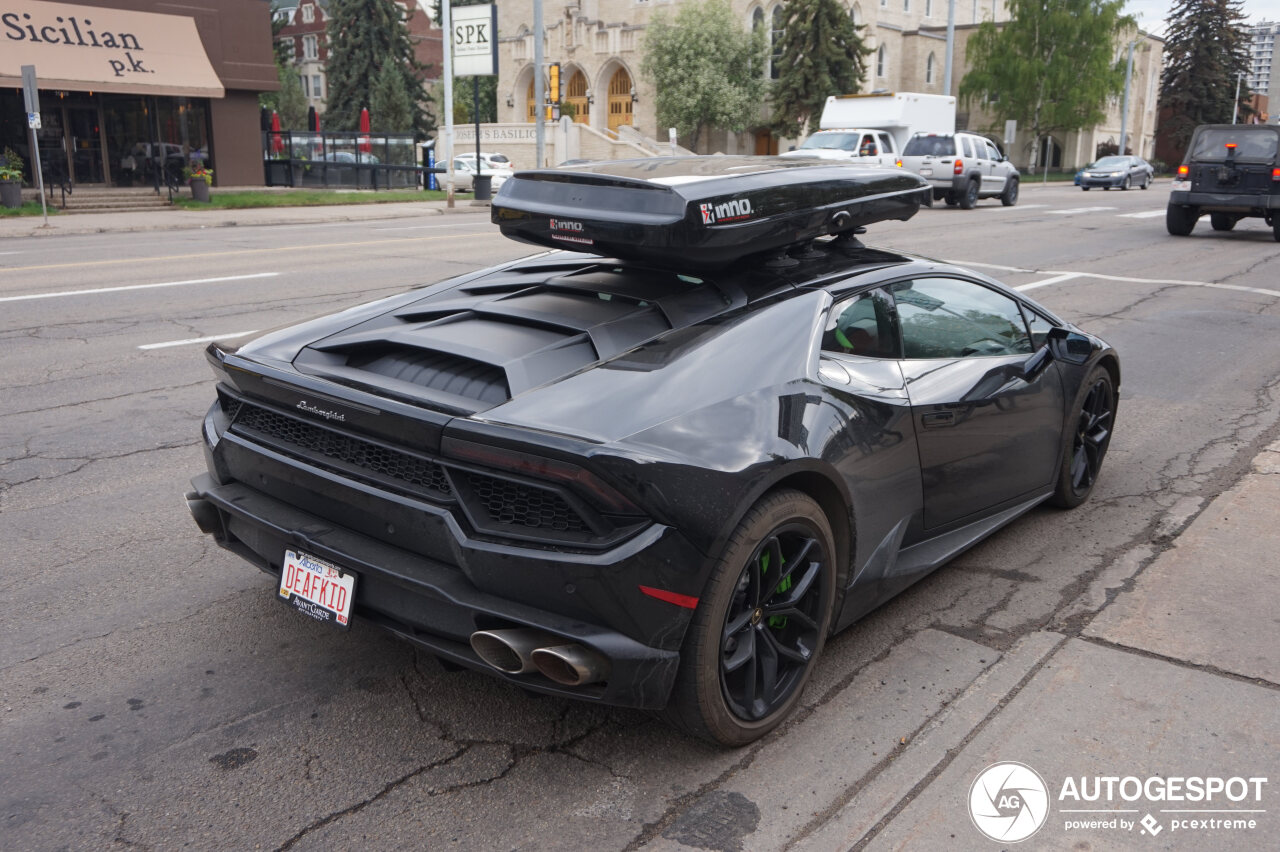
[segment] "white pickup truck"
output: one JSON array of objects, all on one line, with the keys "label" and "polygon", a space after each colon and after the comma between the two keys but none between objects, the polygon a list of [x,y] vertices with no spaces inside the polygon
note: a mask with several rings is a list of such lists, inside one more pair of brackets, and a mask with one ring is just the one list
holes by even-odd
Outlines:
[{"label": "white pickup truck", "polygon": [[868,94],[833,96],[827,99],[819,123],[819,130],[807,138],[800,147],[781,156],[788,157],[813,157],[889,167],[898,165],[907,141],[918,132],[953,133],[955,126],[955,97],[905,92]]}]

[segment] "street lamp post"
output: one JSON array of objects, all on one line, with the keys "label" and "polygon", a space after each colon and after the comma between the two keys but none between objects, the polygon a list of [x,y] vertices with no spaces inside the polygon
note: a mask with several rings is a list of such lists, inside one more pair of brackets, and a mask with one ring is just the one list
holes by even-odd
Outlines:
[{"label": "street lamp post", "polygon": [[1235,92],[1235,97],[1233,105],[1233,116],[1232,123],[1233,125],[1237,123],[1239,109],[1239,100],[1241,84],[1244,73],[1242,72],[1238,72],[1237,77],[1237,84]]},{"label": "street lamp post", "polygon": [[1128,47],[1128,55],[1125,78],[1122,108],[1120,142],[1118,154],[1122,156],[1126,154],[1127,125],[1129,112],[1129,100],[1133,63],[1133,55],[1136,41],[1130,41]]}]

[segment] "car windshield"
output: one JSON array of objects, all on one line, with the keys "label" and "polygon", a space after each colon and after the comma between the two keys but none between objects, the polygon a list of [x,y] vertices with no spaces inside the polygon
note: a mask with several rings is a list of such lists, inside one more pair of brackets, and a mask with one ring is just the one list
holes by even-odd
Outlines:
[{"label": "car windshield", "polygon": [[1129,162],[1127,157],[1118,156],[1102,157],[1088,168],[1117,168],[1127,166]]},{"label": "car windshield", "polygon": [[955,154],[955,147],[954,138],[950,136],[916,136],[909,140],[903,152],[904,156],[920,156],[924,155],[943,156],[951,156]]},{"label": "car windshield", "polygon": [[843,132],[820,132],[812,135],[801,145],[801,149],[835,149],[851,151],[857,150],[860,137],[860,134]]},{"label": "car windshield", "polygon": [[1241,125],[1237,127],[1209,128],[1198,133],[1194,141],[1190,159],[1201,160],[1225,160],[1228,152],[1227,144],[1234,144],[1236,159],[1275,160],[1277,153],[1277,141],[1280,136],[1274,129],[1256,126]]}]

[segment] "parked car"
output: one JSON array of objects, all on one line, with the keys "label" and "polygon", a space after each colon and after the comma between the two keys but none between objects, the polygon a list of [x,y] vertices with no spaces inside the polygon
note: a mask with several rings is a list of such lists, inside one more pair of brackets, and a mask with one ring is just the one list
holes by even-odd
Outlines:
[{"label": "parked car", "polygon": [[1101,158],[1087,166],[1078,173],[1078,183],[1085,192],[1094,187],[1101,187],[1107,190],[1117,187],[1125,191],[1135,184],[1145,191],[1153,181],[1154,169],[1144,158],[1128,155],[1114,155]]},{"label": "parked car", "polygon": [[[477,171],[474,157],[470,159],[456,156],[453,162],[455,191],[474,191],[474,179]],[[514,175],[514,171],[508,168],[493,167],[486,164],[483,168],[482,174],[491,178],[491,188],[495,193],[505,181]],[[437,180],[443,180],[443,176],[439,176]]]},{"label": "parked car", "polygon": [[653,709],[690,734],[728,745],[744,745],[778,726],[797,705],[828,638],[1037,504],[1077,507],[1093,492],[1114,428],[1121,366],[1115,350],[1021,293],[968,268],[862,245],[860,228],[916,214],[925,182],[905,171],[771,157],[689,157],[607,162],[566,170],[521,171],[494,200],[492,220],[507,237],[555,249],[271,333],[238,347],[213,344],[206,352],[219,382],[202,430],[208,471],[194,478],[187,502],[202,532],[273,577],[273,596],[306,616],[345,629],[354,619],[386,628],[425,651],[532,691],[606,704]]},{"label": "parked car", "polygon": [[1209,212],[1212,229],[1216,231],[1231,231],[1242,218],[1261,218],[1272,227],[1276,241],[1280,241],[1280,126],[1252,125],[1203,125],[1195,129],[1183,161],[1172,184],[1166,215],[1167,230],[1171,235],[1185,236],[1190,234],[1200,216]]},{"label": "parked car", "polygon": [[925,179],[932,188],[932,200],[945,200],[948,206],[958,206],[964,209],[972,209],[980,198],[998,197],[1005,207],[1017,204],[1020,176],[1018,169],[1009,162],[991,140],[979,135],[961,132],[953,134],[917,134],[908,141],[902,156],[902,168]]},{"label": "parked car", "polygon": [[[505,155],[500,153],[484,152],[480,152],[480,159],[486,164],[486,168],[509,169],[513,169],[513,166],[509,158]],[[460,159],[474,161],[476,158],[475,152],[455,153],[455,159]]]}]

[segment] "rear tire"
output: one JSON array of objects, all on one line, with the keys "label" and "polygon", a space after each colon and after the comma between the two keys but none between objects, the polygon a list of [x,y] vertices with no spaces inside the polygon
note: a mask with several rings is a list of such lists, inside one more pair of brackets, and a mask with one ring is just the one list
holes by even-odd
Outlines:
[{"label": "rear tire", "polygon": [[1280,242],[1280,215],[1278,215],[1273,217],[1272,225],[1274,238],[1277,242]]},{"label": "rear tire", "polygon": [[1199,210],[1195,207],[1180,205],[1168,204],[1166,214],[1166,226],[1169,234],[1179,236],[1186,236],[1191,234],[1199,217]]},{"label": "rear tire", "polygon": [[815,501],[796,490],[783,490],[767,496],[747,512],[728,541],[696,609],[684,641],[672,697],[664,715],[670,723],[697,737],[727,746],[740,746],[755,741],[779,725],[793,711],[821,653],[830,625],[836,582],[835,551],[829,520]]},{"label": "rear tire", "polygon": [[1141,189],[1145,191],[1148,189],[1152,180],[1151,176],[1145,176],[1141,185]]},{"label": "rear tire", "polygon": [[1219,212],[1212,212],[1210,215],[1211,228],[1216,231],[1224,232],[1233,230],[1238,220],[1230,214]]},{"label": "rear tire", "polygon": [[1111,375],[1107,369],[1099,365],[1094,367],[1080,388],[1074,408],[1075,419],[1068,423],[1064,436],[1063,449],[1057,485],[1050,503],[1063,508],[1074,508],[1087,500],[1096,483],[1113,432],[1116,406],[1116,397]]},{"label": "rear tire", "polygon": [[1015,178],[1008,179],[1004,190],[1000,197],[1002,205],[1006,207],[1015,206],[1018,200],[1019,188],[1019,181]]},{"label": "rear tire", "polygon": [[959,200],[959,206],[965,210],[969,210],[975,207],[978,200],[980,187],[978,181],[973,180],[968,183],[963,194]]},{"label": "rear tire", "polygon": [[1090,187],[1086,186],[1082,186],[1081,189],[1086,192],[1090,190]]}]

